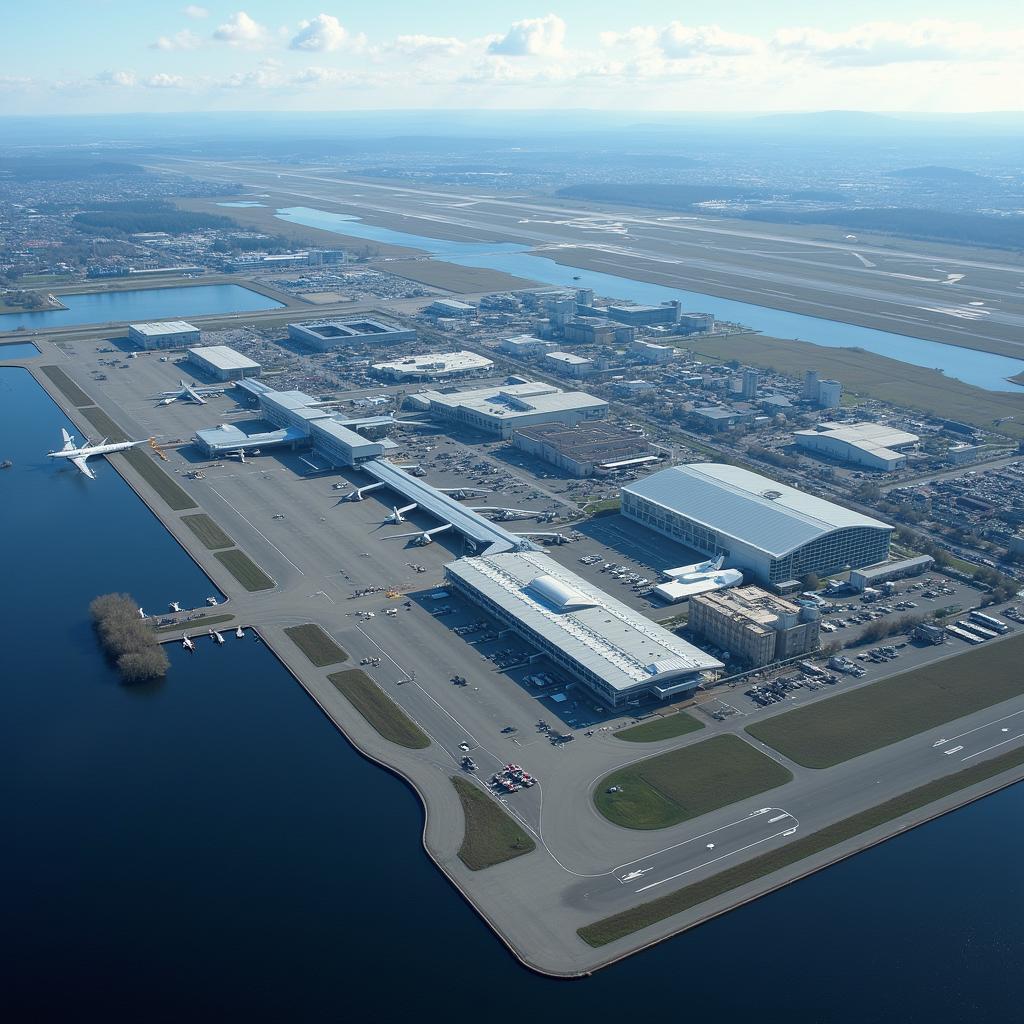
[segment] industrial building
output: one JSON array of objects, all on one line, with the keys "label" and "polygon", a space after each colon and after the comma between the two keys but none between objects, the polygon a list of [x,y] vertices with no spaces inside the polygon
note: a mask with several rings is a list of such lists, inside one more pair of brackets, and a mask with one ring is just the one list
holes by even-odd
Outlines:
[{"label": "industrial building", "polygon": [[657,324],[673,324],[678,323],[681,313],[681,305],[678,299],[655,306],[649,305],[609,305],[603,311],[609,319],[622,323],[634,326],[647,326]]},{"label": "industrial building", "polygon": [[596,368],[593,360],[570,353],[559,351],[547,352],[544,358],[544,365],[546,369],[565,376],[580,378],[592,375]]},{"label": "industrial building", "polygon": [[815,452],[843,462],[876,470],[891,471],[903,466],[907,457],[904,450],[917,444],[920,440],[917,435],[881,424],[868,422],[852,423],[824,422],[806,430],[797,431],[794,435],[797,445],[804,450]]},{"label": "industrial building", "polygon": [[556,343],[527,335],[521,335],[502,340],[498,347],[500,351],[518,358],[526,358],[541,355],[557,348]]},{"label": "industrial building", "polygon": [[200,329],[189,323],[184,321],[168,321],[132,324],[128,329],[128,339],[144,349],[175,348],[198,344],[200,340]]},{"label": "industrial building", "polygon": [[188,359],[216,380],[226,381],[258,376],[261,370],[260,364],[227,346],[220,345],[192,348],[188,350]]},{"label": "industrial building", "polygon": [[931,570],[935,563],[931,556],[923,555],[907,559],[895,561],[851,571],[849,578],[849,585],[854,591],[862,592],[866,589],[888,581],[921,575]]},{"label": "industrial building", "polygon": [[802,393],[802,398],[813,403],[820,408],[837,408],[841,405],[842,387],[841,381],[820,379],[816,371],[806,370]]},{"label": "industrial building", "polygon": [[336,348],[365,343],[388,343],[413,341],[416,337],[415,329],[399,327],[377,319],[364,317],[357,318],[353,317],[309,322],[302,324],[287,324],[289,339],[321,351],[326,351]]},{"label": "industrial building", "polygon": [[570,427],[561,424],[547,423],[520,427],[513,431],[512,438],[515,447],[541,459],[574,476],[581,478],[654,463],[661,457],[643,435],[616,427],[604,422],[599,421]]},{"label": "industrial building", "polygon": [[689,603],[688,626],[690,631],[730,654],[731,658],[751,667],[759,667],[812,652],[820,646],[820,611],[809,605],[801,605],[774,595],[756,586],[746,586],[706,593],[692,597]]},{"label": "industrial building", "polygon": [[674,359],[676,350],[670,346],[660,345],[643,341],[634,341],[630,348],[630,353],[645,363],[655,365],[665,365]]},{"label": "industrial building", "polygon": [[451,393],[424,391],[406,397],[406,404],[411,408],[438,416],[451,422],[508,439],[516,428],[537,423],[559,423],[570,425],[605,418],[609,403],[582,392],[565,392],[555,386],[546,383],[522,382]]},{"label": "industrial building", "polygon": [[603,705],[619,708],[644,696],[665,699],[691,693],[710,673],[722,668],[722,663],[601,591],[542,553],[522,551],[459,559],[445,567],[446,584],[480,606],[544,653],[555,665],[586,686]]},{"label": "industrial building", "polygon": [[493,367],[493,361],[470,351],[435,353],[407,357],[373,364],[372,369],[378,375],[389,381],[396,382],[438,380],[481,374]]},{"label": "industrial building", "polygon": [[822,576],[845,569],[871,565],[887,560],[892,526],[738,467],[712,463],[675,466],[622,487],[621,507],[623,515],[713,558],[724,554],[727,564],[768,585],[783,586],[812,573]]},{"label": "industrial building", "polygon": [[461,318],[473,316],[477,311],[475,306],[465,302],[449,299],[437,299],[424,309],[427,314],[437,317],[448,318]]},{"label": "industrial building", "polygon": [[677,322],[677,328],[679,332],[687,335],[697,333],[710,333],[713,329],[716,322],[712,313],[681,313]]},{"label": "industrial building", "polygon": [[562,331],[565,342],[598,345],[627,344],[633,342],[636,330],[631,326],[608,321],[607,319],[591,317],[575,317],[563,325]]}]

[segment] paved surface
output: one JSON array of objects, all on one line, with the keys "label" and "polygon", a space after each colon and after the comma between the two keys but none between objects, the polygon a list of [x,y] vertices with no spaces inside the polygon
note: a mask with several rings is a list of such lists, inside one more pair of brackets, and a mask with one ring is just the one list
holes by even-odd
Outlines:
[{"label": "paved surface", "polygon": [[[792,783],[657,833],[615,828],[597,812],[589,795],[608,770],[726,732],[740,733],[751,717],[740,714],[682,738],[638,746],[617,741],[612,732],[623,720],[602,718],[574,687],[566,687],[565,718],[596,723],[570,743],[557,745],[536,724],[542,717],[556,725],[553,702],[522,682],[526,650],[507,637],[485,640],[487,630],[457,637],[453,627],[480,619],[480,612],[451,598],[452,615],[437,618],[431,596],[458,544],[454,539],[415,549],[383,538],[404,528],[382,523],[391,502],[379,497],[341,505],[331,483],[349,479],[344,474],[304,475],[307,469],[295,455],[222,463],[202,479],[188,479],[189,449],[171,452],[166,468],[277,583],[276,590],[247,595],[162,503],[118,456],[112,462],[229,597],[228,610],[256,629],[350,740],[364,753],[396,769],[415,785],[427,809],[425,844],[432,857],[524,962],[554,974],[575,974],[593,969],[906,825],[898,823],[597,951],[580,942],[574,931],[586,923],[698,880],[928,781],[1024,743],[1024,696],[951,723],[938,734],[919,735],[823,772],[803,769],[755,742],[794,774]],[[483,781],[501,764],[515,761],[540,780],[539,786],[502,798],[502,802],[537,838],[541,851],[475,874],[457,860],[463,815],[449,778],[467,748],[478,763]],[[367,671],[432,738],[431,748],[415,753],[381,740],[326,680],[327,670],[313,669],[283,633],[284,627],[309,621],[321,623],[350,654],[351,665],[379,657]],[[149,398],[176,369],[151,357],[131,361],[130,369],[99,384],[88,377],[89,355],[81,345],[75,358],[62,362],[67,371],[123,426],[138,437],[157,432],[186,437],[198,426],[215,420],[223,405],[159,407]],[[405,591],[398,601],[376,591],[356,598],[355,591],[390,585]],[[78,414],[43,380],[55,400],[78,422]],[[492,656],[505,648],[512,667],[502,670]],[[801,700],[826,699],[835,689],[826,688]],[[758,714],[782,713],[792,705],[784,702]],[[450,683],[453,674],[467,677],[465,688]]]}]

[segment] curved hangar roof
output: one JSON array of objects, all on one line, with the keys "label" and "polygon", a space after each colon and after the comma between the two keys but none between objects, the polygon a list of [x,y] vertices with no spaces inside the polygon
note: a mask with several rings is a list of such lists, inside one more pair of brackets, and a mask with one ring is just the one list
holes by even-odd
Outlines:
[{"label": "curved hangar roof", "polygon": [[729,465],[709,463],[673,467],[655,473],[622,489],[661,506],[711,530],[768,553],[775,559],[787,555],[806,544],[835,531],[851,528],[868,528],[889,531],[893,528],[882,522],[749,471]]},{"label": "curved hangar roof", "polygon": [[556,611],[563,612],[596,606],[596,601],[586,596],[572,586],[550,574],[545,574],[536,577],[527,584],[526,589],[552,606]]}]

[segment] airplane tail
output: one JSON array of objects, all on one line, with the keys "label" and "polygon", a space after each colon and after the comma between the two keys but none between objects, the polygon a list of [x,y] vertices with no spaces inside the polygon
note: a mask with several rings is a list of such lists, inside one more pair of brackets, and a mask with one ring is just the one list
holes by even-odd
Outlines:
[{"label": "airplane tail", "polygon": [[74,436],[69,433],[65,428],[62,428],[63,442],[63,450],[69,450],[74,448]]}]

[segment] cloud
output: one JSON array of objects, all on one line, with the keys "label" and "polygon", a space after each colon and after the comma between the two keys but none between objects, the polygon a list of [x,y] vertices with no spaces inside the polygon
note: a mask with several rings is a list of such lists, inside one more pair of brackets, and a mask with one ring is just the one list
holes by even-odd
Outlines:
[{"label": "cloud", "polygon": [[989,32],[972,23],[931,20],[921,20],[913,22],[875,22],[862,24],[841,32],[828,32],[813,28],[797,27],[778,30],[771,40],[772,47],[783,55],[808,58],[833,67],[874,67],[907,62],[932,61],[984,60],[1014,54],[1024,43],[1024,33],[1019,30]]},{"label": "cloud", "polygon": [[688,27],[677,21],[672,21],[658,36],[657,42],[663,54],[670,59],[687,59],[700,56],[743,56],[763,49],[763,42],[755,37],[730,33],[715,25]]},{"label": "cloud", "polygon": [[142,83],[145,87],[157,89],[178,88],[184,84],[184,79],[179,75],[164,73],[157,73],[143,80]]},{"label": "cloud", "polygon": [[188,4],[180,12],[187,17],[195,19],[202,19],[208,17],[209,11],[204,7],[192,4]]},{"label": "cloud", "polygon": [[171,36],[160,36],[149,48],[167,52],[199,49],[203,42],[203,38],[190,30],[186,29],[178,32]]},{"label": "cloud", "polygon": [[288,47],[293,50],[312,52],[327,52],[336,50],[345,45],[357,45],[364,41],[362,37],[353,38],[335,16],[322,13],[313,18],[299,23],[299,31],[291,40]]},{"label": "cloud", "polygon": [[267,29],[252,18],[244,11],[238,11],[216,29],[213,34],[213,38],[232,46],[248,48],[255,48],[263,44],[267,36]]},{"label": "cloud", "polygon": [[505,35],[490,42],[487,53],[506,56],[556,56],[562,54],[566,28],[566,21],[553,14],[549,14],[543,18],[527,19],[513,23]]},{"label": "cloud", "polygon": [[137,80],[135,72],[126,70],[105,70],[95,75],[93,81],[102,85],[111,85],[119,87],[131,87],[135,85]]},{"label": "cloud", "polygon": [[424,58],[434,56],[455,56],[466,50],[466,44],[455,37],[442,37],[419,34],[399,36],[386,48],[391,51],[415,58]]}]

